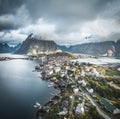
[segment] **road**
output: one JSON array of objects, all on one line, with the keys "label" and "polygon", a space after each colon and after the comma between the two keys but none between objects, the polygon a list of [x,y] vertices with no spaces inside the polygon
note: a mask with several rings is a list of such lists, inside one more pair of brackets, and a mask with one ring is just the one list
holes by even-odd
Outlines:
[{"label": "road", "polygon": [[70,110],[70,115],[69,119],[72,119],[72,112],[74,104],[74,103],[75,98],[73,94],[72,97],[72,98]]},{"label": "road", "polygon": [[95,106],[98,112],[103,118],[108,119],[113,119],[110,117],[106,114],[105,113],[103,110],[101,110],[97,104],[87,92],[87,91],[80,87],[80,90],[85,93],[86,97],[89,99],[93,106]]}]

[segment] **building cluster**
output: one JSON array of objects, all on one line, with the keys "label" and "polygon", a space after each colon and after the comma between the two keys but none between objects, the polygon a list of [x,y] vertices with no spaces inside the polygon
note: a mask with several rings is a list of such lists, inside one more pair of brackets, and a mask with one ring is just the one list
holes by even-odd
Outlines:
[{"label": "building cluster", "polygon": [[[56,114],[61,115],[66,115],[70,111],[70,107],[71,108],[71,111],[78,115],[79,114],[83,114],[85,110],[86,106],[84,98],[85,98],[85,96],[81,91],[80,87],[81,87],[91,96],[95,94],[95,92],[93,88],[92,88],[88,82],[86,82],[85,77],[88,76],[92,76],[97,80],[105,74],[105,71],[103,70],[98,70],[96,65],[93,66],[93,65],[83,63],[68,61],[63,61],[59,59],[60,60],[51,60],[46,64],[41,64],[37,66],[36,65],[36,69],[40,71],[41,78],[49,81],[49,83],[48,87],[53,86],[56,88],[60,89],[60,91],[62,95],[65,93],[69,93],[70,96],[69,97],[71,101],[72,102],[70,103],[74,102],[76,96],[77,96],[79,101],[78,101],[77,105],[71,104],[73,106],[68,107],[69,101],[67,100],[62,100],[61,103],[61,110]],[[105,106],[104,102],[105,102],[104,100],[100,100],[100,104]],[[114,113],[114,109],[113,111],[109,111],[112,113]],[[105,108],[108,109],[108,107]]]}]

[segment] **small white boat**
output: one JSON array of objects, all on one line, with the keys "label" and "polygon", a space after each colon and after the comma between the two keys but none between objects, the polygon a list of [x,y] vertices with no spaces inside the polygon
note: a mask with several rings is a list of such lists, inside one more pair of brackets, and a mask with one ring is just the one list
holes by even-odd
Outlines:
[{"label": "small white boat", "polygon": [[49,82],[48,85],[48,87],[50,87],[54,86],[54,83],[53,82]]},{"label": "small white boat", "polygon": [[56,114],[60,115],[65,115],[69,112],[67,111],[62,111]]},{"label": "small white boat", "polygon": [[37,102],[36,102],[34,106],[34,108],[36,108],[40,109],[41,108],[41,104]]}]

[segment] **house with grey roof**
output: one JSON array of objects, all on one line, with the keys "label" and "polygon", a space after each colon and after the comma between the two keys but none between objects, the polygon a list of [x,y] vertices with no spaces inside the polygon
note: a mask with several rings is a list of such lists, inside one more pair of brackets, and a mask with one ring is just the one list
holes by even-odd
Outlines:
[{"label": "house with grey roof", "polygon": [[100,104],[104,106],[106,110],[114,114],[120,113],[120,110],[113,105],[113,104],[106,99],[104,98],[100,98],[99,100]]}]

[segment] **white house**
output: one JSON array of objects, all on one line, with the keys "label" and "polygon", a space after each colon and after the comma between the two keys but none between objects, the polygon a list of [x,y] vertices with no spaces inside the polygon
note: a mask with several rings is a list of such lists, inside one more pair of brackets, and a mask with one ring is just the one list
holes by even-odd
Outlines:
[{"label": "white house", "polygon": [[67,71],[65,70],[61,70],[61,74],[60,72],[61,77],[63,77],[67,75]]},{"label": "white house", "polygon": [[55,74],[56,73],[58,72],[62,70],[61,69],[60,67],[54,67]]},{"label": "white house", "polygon": [[65,66],[65,69],[68,70],[70,69],[70,66]]},{"label": "white house", "polygon": [[62,111],[56,114],[60,115],[65,115],[69,112],[67,111]]},{"label": "white house", "polygon": [[94,91],[90,86],[86,88],[89,93],[92,94]]},{"label": "white house", "polygon": [[76,95],[79,91],[79,89],[78,88],[74,88],[73,91]]},{"label": "white house", "polygon": [[82,86],[85,87],[86,85],[86,83],[84,79],[82,82]]},{"label": "white house", "polygon": [[80,75],[75,75],[75,79],[78,80],[79,76]]},{"label": "white house", "polygon": [[81,83],[83,87],[87,85],[86,84],[85,80],[81,79],[83,80],[78,80],[78,82],[80,85]]},{"label": "white house", "polygon": [[77,68],[73,67],[72,66],[71,71],[76,71],[76,69]]},{"label": "white house", "polygon": [[47,70],[47,75],[52,75],[53,74],[53,70]]},{"label": "white house", "polygon": [[55,67],[52,65],[48,65],[49,67],[49,69],[53,69]]},{"label": "white house", "polygon": [[84,70],[82,70],[80,75],[83,76],[85,76],[85,74]]},{"label": "white house", "polygon": [[84,109],[83,104],[78,104],[75,111],[76,114],[80,114],[84,113]]}]

